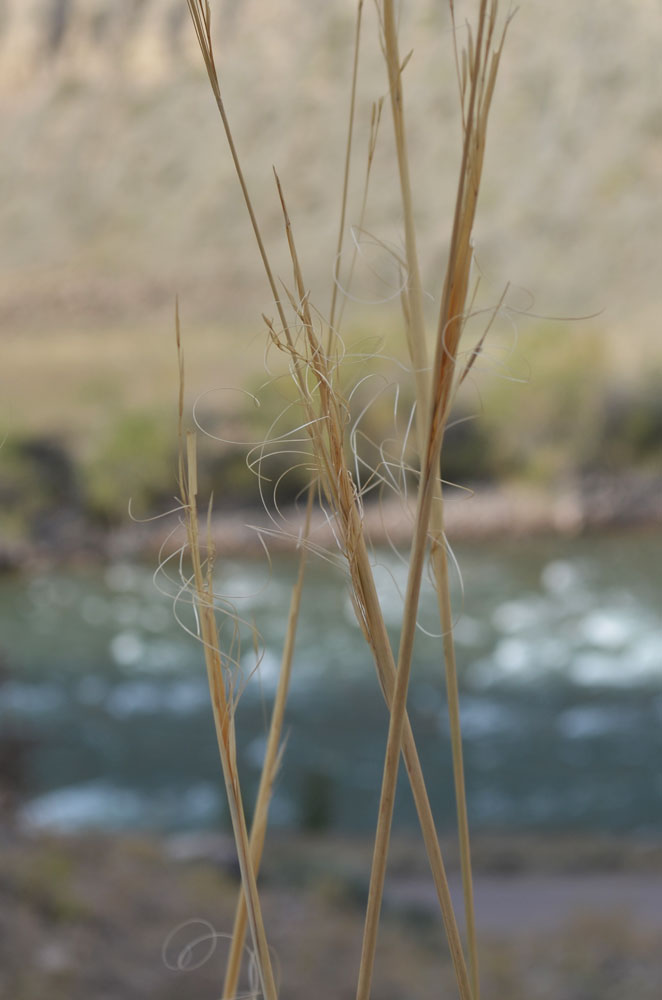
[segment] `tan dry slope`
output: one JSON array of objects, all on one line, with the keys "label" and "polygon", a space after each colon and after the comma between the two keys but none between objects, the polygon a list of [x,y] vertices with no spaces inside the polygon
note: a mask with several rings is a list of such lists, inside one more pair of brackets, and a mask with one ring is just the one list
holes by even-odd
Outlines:
[{"label": "tan dry slope", "polygon": [[[269,304],[254,251],[244,236],[243,212],[197,58],[184,0],[4,0],[0,5],[0,318],[4,329],[126,323],[166,316],[179,288],[185,313],[228,320],[240,314],[248,293],[253,316]],[[604,325],[647,337],[660,306],[659,249],[662,239],[662,18],[657,0],[582,1],[523,0],[511,29],[495,103],[477,241],[478,260],[497,296],[505,279],[532,290],[539,312],[582,314],[604,308]],[[226,100],[268,237],[279,232],[278,206],[271,180],[272,161],[278,166],[314,285],[325,287],[332,269],[354,1],[226,0],[214,4]],[[425,280],[433,288],[442,264],[456,171],[457,101],[446,3],[421,0],[402,4],[401,48],[415,53],[406,70],[408,113]],[[372,43],[361,70],[355,186],[349,222],[356,220],[371,100],[386,91],[381,55]],[[396,177],[377,165],[367,226],[379,237],[401,243]],[[388,121],[379,140],[382,147],[392,142]],[[460,0],[458,21],[470,5]]]}]

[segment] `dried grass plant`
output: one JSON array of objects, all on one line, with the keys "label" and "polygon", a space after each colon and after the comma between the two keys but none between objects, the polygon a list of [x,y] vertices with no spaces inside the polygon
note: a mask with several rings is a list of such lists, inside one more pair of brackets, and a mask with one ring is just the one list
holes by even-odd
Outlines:
[{"label": "dried grass plant", "polygon": [[[453,0],[449,2],[461,107],[462,133],[459,173],[445,275],[440,283],[440,308],[433,342],[429,343],[418,254],[406,130],[403,72],[409,57],[401,60],[393,0],[377,2],[377,23],[387,74],[404,225],[404,251],[396,260],[403,278],[399,297],[416,403],[406,427],[413,429],[413,458],[396,460],[380,445],[381,462],[366,475],[357,454],[357,426],[352,413],[351,360],[341,334],[343,307],[355,264],[352,259],[341,288],[340,267],[345,239],[364,4],[357,3],[353,67],[334,279],[327,313],[314,306],[307,285],[284,192],[277,174],[275,179],[291,266],[290,282],[277,281],[262,236],[228,118],[215,59],[210,6],[206,0],[187,0],[195,30],[272,296],[276,318],[263,316],[268,344],[282,355],[295,389],[300,414],[296,430],[276,442],[294,454],[310,475],[305,525],[298,538],[301,564],[292,597],[280,674],[251,832],[247,830],[236,762],[235,730],[239,621],[222,635],[216,615],[229,612],[213,590],[214,554],[209,535],[201,531],[198,515],[195,432],[184,433],[183,358],[180,350],[180,486],[190,568],[182,567],[183,589],[192,594],[199,634],[204,648],[219,749],[242,878],[223,993],[226,998],[236,995],[247,928],[261,992],[267,1000],[275,1000],[277,992],[257,884],[267,827],[270,796],[281,757],[282,731],[308,552],[319,550],[309,531],[314,506],[323,510],[337,546],[326,558],[340,559],[347,570],[355,615],[372,657],[390,715],[356,1000],[370,997],[400,755],[404,760],[434,881],[461,1000],[479,1000],[479,977],[449,573],[449,552],[444,530],[442,478],[444,435],[455,394],[474,364],[490,326],[504,299],[497,303],[478,340],[466,356],[459,347],[471,310],[472,233],[479,195],[489,113],[508,20],[499,17],[497,0],[478,0],[473,24],[457,29]],[[449,714],[464,897],[466,952],[449,890],[442,854],[407,708],[407,699],[423,574],[429,561],[437,593]],[[378,593],[364,520],[364,494],[380,484],[396,490],[414,474],[416,481],[416,505],[398,652],[392,649]],[[381,100],[373,106],[363,196],[357,232],[362,228],[382,108]],[[261,465],[270,446],[265,443],[252,457],[262,490]],[[463,50],[457,48],[460,34],[467,38]]]}]

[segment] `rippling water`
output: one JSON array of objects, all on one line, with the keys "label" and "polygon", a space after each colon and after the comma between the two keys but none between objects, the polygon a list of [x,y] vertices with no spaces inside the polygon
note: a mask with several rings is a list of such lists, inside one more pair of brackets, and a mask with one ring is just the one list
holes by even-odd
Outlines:
[{"label": "rippling water", "polygon": [[[464,546],[457,553],[464,581],[456,580],[455,596],[469,808],[475,827],[562,828],[644,832],[662,830],[662,622],[660,614],[662,539],[649,536]],[[176,621],[172,601],[157,591],[148,568],[118,563],[101,572],[56,573],[0,583],[0,646],[10,674],[0,688],[1,724],[30,738],[24,820],[38,827],[176,828],[227,823],[201,650]],[[354,619],[344,575],[326,565],[310,561],[287,719],[287,742],[272,812],[274,824],[368,830],[374,826],[388,719],[370,659]],[[244,636],[239,714],[240,764],[250,799],[256,790],[295,566],[294,560],[280,559],[273,564],[230,562],[218,570],[218,586],[247,621],[255,620],[264,640],[264,655],[257,671],[249,634]],[[429,587],[423,594],[409,706],[440,827],[453,824],[452,776],[434,600]],[[376,568],[385,615],[396,644],[407,567],[393,553],[380,553]],[[415,823],[413,805],[404,781],[398,790],[397,823]],[[184,602],[178,611],[186,628],[196,624]]]}]

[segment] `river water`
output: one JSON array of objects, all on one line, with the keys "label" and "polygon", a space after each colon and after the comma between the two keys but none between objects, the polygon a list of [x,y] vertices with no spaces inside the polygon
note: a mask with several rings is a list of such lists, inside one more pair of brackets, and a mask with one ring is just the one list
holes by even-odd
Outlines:
[{"label": "river water", "polygon": [[[647,834],[662,832],[662,620],[660,613],[662,538],[650,535],[463,545],[456,552],[463,580],[455,579],[456,637],[461,681],[469,812],[474,828],[603,831]],[[176,621],[172,598],[177,584],[161,582],[169,597],[155,587],[150,566],[121,563],[99,570],[58,572],[0,580],[0,646],[8,675],[0,686],[0,719],[3,729],[28,738],[22,820],[36,828],[177,829],[227,824],[201,648]],[[286,724],[287,735],[271,816],[276,826],[370,831],[374,828],[388,719],[369,655],[353,615],[346,579],[340,570],[312,558],[309,565]],[[240,765],[249,809],[256,789],[296,561],[282,557],[273,563],[232,561],[217,568],[217,587],[232,599],[240,615],[260,629],[265,651],[256,671],[252,640],[245,630],[237,682],[242,690],[237,719]],[[447,719],[434,597],[428,585],[423,593],[409,704],[435,814],[442,829],[454,824],[454,810]],[[394,553],[376,555],[376,570],[386,618],[396,646],[407,567]],[[400,780],[395,823],[414,824],[413,804],[404,780]],[[185,600],[177,609],[186,627],[195,627]]]}]

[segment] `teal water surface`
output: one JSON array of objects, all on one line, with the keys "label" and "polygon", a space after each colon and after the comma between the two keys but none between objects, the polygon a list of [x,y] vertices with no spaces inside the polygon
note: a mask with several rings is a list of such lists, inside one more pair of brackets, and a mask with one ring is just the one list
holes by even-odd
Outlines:
[{"label": "teal water surface", "polygon": [[[662,831],[662,621],[660,615],[662,537],[650,535],[461,546],[457,552],[463,582],[455,581],[456,635],[460,671],[469,809],[474,828],[563,829],[646,833]],[[33,827],[67,829],[91,827],[173,829],[227,824],[201,648],[176,619],[195,632],[195,621],[185,600],[175,603],[176,580],[157,590],[149,567],[120,562],[102,569],[7,578],[0,582],[0,644],[6,675],[0,687],[0,721],[4,731],[26,738],[22,820]],[[286,742],[272,810],[274,825],[361,831],[374,828],[388,719],[367,648],[355,622],[346,579],[338,568],[310,559],[287,715]],[[263,656],[257,670],[251,635],[244,629],[237,682],[242,691],[238,714],[239,759],[249,808],[256,789],[296,561],[282,556],[272,564],[237,560],[218,567],[217,585],[247,622],[254,621],[263,639]],[[440,648],[433,596],[428,585],[423,594],[409,705],[438,825],[449,828],[454,820],[452,778]],[[407,566],[394,553],[377,553],[375,568],[386,618],[396,648]],[[404,780],[400,783],[395,822],[414,825],[416,815]],[[232,634],[227,624],[221,634],[228,645]]]}]

